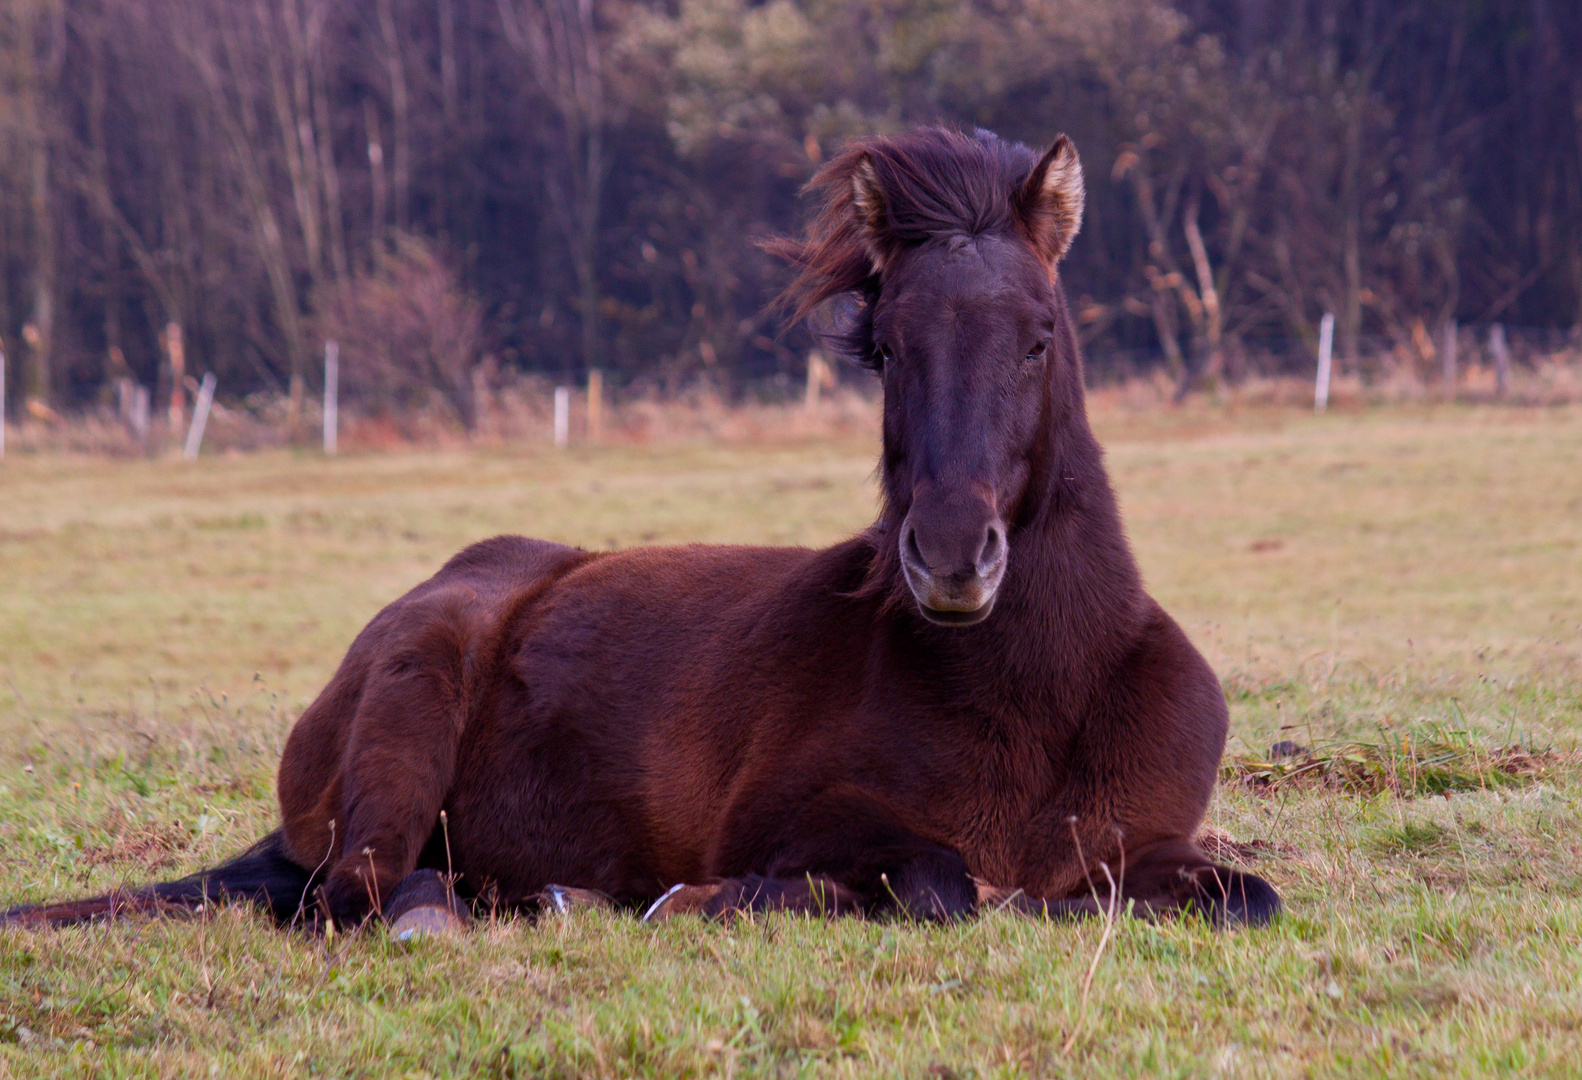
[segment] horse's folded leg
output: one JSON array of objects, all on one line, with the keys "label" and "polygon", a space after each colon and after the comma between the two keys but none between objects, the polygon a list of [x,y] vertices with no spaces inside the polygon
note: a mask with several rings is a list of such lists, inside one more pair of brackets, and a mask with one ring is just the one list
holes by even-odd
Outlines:
[{"label": "horse's folded leg", "polygon": [[978,886],[979,915],[987,915],[1001,911],[1027,916],[1060,920],[1103,915],[1107,908],[1091,895],[1055,899],[1033,896],[1023,890],[994,886],[979,881]]},{"label": "horse's folded leg", "polygon": [[702,914],[708,903],[728,888],[730,882],[717,882],[700,885],[675,884],[648,907],[642,916],[642,921],[646,923],[658,923],[683,914]]},{"label": "horse's folded leg", "polygon": [[383,911],[392,936],[404,942],[418,936],[453,934],[465,929],[470,921],[469,909],[456,895],[449,881],[436,870],[422,869],[407,875],[399,884]]},{"label": "horse's folded leg", "polygon": [[540,911],[546,912],[565,913],[577,910],[603,910],[613,908],[614,903],[609,896],[597,890],[550,884],[536,897]]},{"label": "horse's folded leg", "polygon": [[984,881],[974,878],[974,882],[977,888],[978,902],[981,909],[987,910],[1006,903],[1022,892],[1022,890],[994,885]]},{"label": "horse's folded leg", "polygon": [[726,918],[738,914],[779,911],[825,917],[857,913],[860,909],[855,894],[829,878],[812,876],[795,879],[779,879],[750,875],[699,885],[676,885],[662,896],[644,913],[643,922],[659,922],[678,915],[692,913],[708,918]]},{"label": "horse's folded leg", "polygon": [[1216,926],[1241,925],[1264,926],[1279,914],[1283,905],[1276,890],[1262,878],[1245,871],[1214,864],[1193,845],[1185,842],[1170,842],[1145,851],[1129,862],[1122,878],[1123,898],[1134,901],[1134,914],[1155,917],[1177,912],[1195,912]]},{"label": "horse's folded leg", "polygon": [[1188,885],[1185,904],[1200,910],[1208,920],[1216,925],[1265,926],[1282,911],[1282,902],[1276,890],[1261,877],[1247,872],[1212,864],[1185,872]]}]

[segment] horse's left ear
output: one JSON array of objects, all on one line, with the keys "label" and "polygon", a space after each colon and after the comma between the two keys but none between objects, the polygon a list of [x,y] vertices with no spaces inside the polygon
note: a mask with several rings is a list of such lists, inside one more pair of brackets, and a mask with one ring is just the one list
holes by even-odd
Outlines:
[{"label": "horse's left ear", "polygon": [[1051,269],[1066,253],[1081,227],[1085,201],[1085,189],[1080,161],[1072,141],[1062,133],[1034,168],[1015,196],[1015,208],[1027,233],[1041,257]]},{"label": "horse's left ear", "polygon": [[857,159],[850,173],[851,206],[874,271],[881,271],[889,254],[887,200],[871,154],[864,151]]}]

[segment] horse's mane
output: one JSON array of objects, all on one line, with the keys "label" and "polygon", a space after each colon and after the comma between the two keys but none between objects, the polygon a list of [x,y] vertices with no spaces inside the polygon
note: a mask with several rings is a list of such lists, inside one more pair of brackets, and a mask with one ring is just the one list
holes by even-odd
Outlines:
[{"label": "horse's mane", "polygon": [[880,227],[893,247],[915,247],[956,236],[971,236],[1014,229],[1013,194],[1037,163],[1038,155],[1025,145],[1002,140],[982,129],[971,135],[943,127],[925,127],[903,135],[862,140],[848,146],[817,173],[807,187],[821,206],[804,238],[778,237],[764,243],[765,250],[788,261],[798,273],[778,301],[800,321],[829,299],[850,292],[865,300],[832,336],[835,346],[862,365],[874,367],[870,320],[879,285],[866,225],[854,204],[854,173],[865,160],[885,197]]}]

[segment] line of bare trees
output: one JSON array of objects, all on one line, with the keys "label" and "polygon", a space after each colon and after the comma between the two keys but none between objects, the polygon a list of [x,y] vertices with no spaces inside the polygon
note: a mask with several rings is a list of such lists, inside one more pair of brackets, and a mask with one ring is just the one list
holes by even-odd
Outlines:
[{"label": "line of bare trees", "polygon": [[1311,341],[1324,311],[1337,313],[1337,356],[1366,372],[1368,340],[1431,343],[1456,319],[1566,328],[1582,324],[1582,6],[1554,0],[383,0],[0,0],[0,332],[13,408],[88,403],[128,378],[164,399],[199,371],[215,370],[232,397],[252,390],[284,395],[294,411],[317,388],[319,341],[340,338],[348,394],[383,408],[432,396],[468,422],[477,364],[568,373],[596,367],[661,386],[801,371],[807,340],[784,330],[765,306],[782,277],[751,241],[799,222],[798,188],[845,138],[930,121],[982,126],[1035,143],[1066,130],[1077,140],[1090,178],[1089,218],[1066,272],[1096,367],[1110,351],[1149,349],[1183,385],[1279,360],[1270,343]]}]

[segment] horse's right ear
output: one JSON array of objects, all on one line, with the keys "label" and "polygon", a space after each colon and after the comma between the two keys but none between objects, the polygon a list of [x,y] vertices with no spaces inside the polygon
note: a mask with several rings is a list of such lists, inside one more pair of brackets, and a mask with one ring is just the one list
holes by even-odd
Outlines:
[{"label": "horse's right ear", "polygon": [[852,211],[875,271],[881,270],[885,262],[888,248],[887,229],[887,209],[885,193],[880,183],[872,156],[865,152],[855,162],[850,175],[850,194]]},{"label": "horse's right ear", "polygon": [[1081,226],[1085,202],[1085,188],[1080,160],[1070,139],[1062,133],[1034,168],[1015,196],[1015,206],[1023,226],[1042,259],[1051,270],[1064,257]]}]

